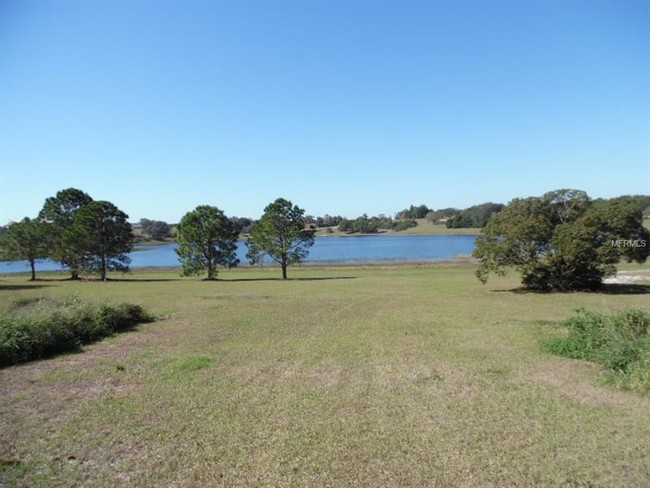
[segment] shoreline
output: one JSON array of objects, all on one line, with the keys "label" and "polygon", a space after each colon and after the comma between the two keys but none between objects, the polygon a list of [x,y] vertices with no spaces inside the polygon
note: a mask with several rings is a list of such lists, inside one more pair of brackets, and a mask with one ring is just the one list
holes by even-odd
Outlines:
[{"label": "shoreline", "polygon": [[[478,261],[469,255],[460,255],[449,259],[433,260],[391,260],[368,262],[346,262],[342,261],[302,263],[291,267],[294,269],[315,268],[372,268],[376,269],[387,268],[407,268],[463,266],[475,265]],[[109,272],[110,275],[121,276],[144,272],[162,272],[181,271],[182,266],[151,266],[131,268],[129,273]],[[260,265],[253,265],[242,263],[231,270],[259,270],[280,268],[279,264],[271,263]],[[37,281],[49,281],[38,277],[44,275],[48,276],[55,275],[68,275],[68,270],[53,270],[41,271],[37,271]],[[4,273],[0,272],[0,278],[8,277],[29,276],[30,270],[16,272]],[[228,272],[230,268],[218,267],[219,273]]]}]

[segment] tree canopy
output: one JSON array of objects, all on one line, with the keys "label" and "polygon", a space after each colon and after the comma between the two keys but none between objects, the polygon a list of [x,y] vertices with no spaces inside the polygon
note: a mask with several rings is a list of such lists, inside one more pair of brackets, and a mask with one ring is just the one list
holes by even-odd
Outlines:
[{"label": "tree canopy", "polygon": [[253,224],[253,220],[249,218],[243,217],[238,217],[234,216],[230,218],[230,219],[233,224],[235,231],[239,234],[245,234],[249,232]]},{"label": "tree canopy", "polygon": [[600,287],[604,278],[617,272],[615,265],[622,258],[641,263],[645,261],[650,253],[648,230],[643,227],[641,211],[638,203],[625,197],[606,201],[599,205],[594,205],[585,192],[578,190],[558,190],[536,197],[512,200],[502,211],[493,215],[477,239],[474,255],[481,262],[476,275],[484,284],[492,272],[500,275],[505,275],[509,266],[521,272],[523,285],[533,289],[550,290],[595,289]]},{"label": "tree canopy", "polygon": [[78,243],[69,239],[64,242],[64,234],[72,225],[76,215],[79,210],[93,201],[91,197],[83,191],[73,188],[69,188],[59,191],[55,196],[47,198],[42,209],[38,215],[38,219],[50,224],[48,242],[51,247],[50,257],[64,265],[69,267],[72,279],[78,279],[79,271],[83,261],[83,251],[79,248]]},{"label": "tree canopy", "polygon": [[396,214],[396,219],[416,219],[425,218],[432,209],[429,209],[426,205],[422,204],[418,206],[410,205],[410,207],[401,211]]},{"label": "tree canopy", "polygon": [[161,241],[168,237],[172,237],[172,227],[167,223],[163,221],[153,220],[144,218],[139,221],[143,233],[147,234],[150,239],[157,240]]},{"label": "tree canopy", "polygon": [[30,266],[32,281],[36,279],[36,274],[35,265],[37,260],[46,258],[49,252],[48,245],[47,228],[47,224],[38,220],[32,220],[26,217],[22,221],[11,224],[7,227],[6,232],[0,239],[0,259],[5,260],[27,260]]},{"label": "tree canopy", "polygon": [[446,228],[480,228],[485,226],[493,214],[502,210],[505,205],[489,202],[482,204],[473,206],[463,210],[446,221]]},{"label": "tree canopy", "polygon": [[187,276],[200,274],[203,270],[207,270],[207,279],[215,279],[218,273],[217,265],[232,267],[239,262],[236,256],[236,252],[238,232],[233,223],[218,207],[203,205],[184,215],[176,230],[176,236],[178,243],[177,255],[183,266],[183,274]]},{"label": "tree canopy", "polygon": [[411,218],[399,219],[395,220],[388,216],[382,215],[369,217],[367,214],[364,214],[352,220],[343,218],[339,221],[338,226],[339,231],[352,234],[352,233],[373,234],[378,233],[382,230],[394,230],[398,232],[417,226],[417,222]]},{"label": "tree canopy", "polygon": [[264,213],[260,220],[253,225],[248,242],[248,251],[247,255],[252,264],[260,262],[265,254],[281,266],[283,279],[287,279],[287,266],[301,262],[306,258],[309,252],[309,248],[313,245],[315,229],[305,228],[304,211],[290,201],[279,198],[264,209]]},{"label": "tree canopy", "polygon": [[80,267],[87,271],[98,273],[103,281],[107,280],[107,271],[114,271],[129,272],[130,259],[127,254],[132,250],[133,239],[132,228],[128,221],[128,216],[109,201],[93,201],[82,207],[76,214],[72,223],[63,234],[62,245],[69,249],[74,248],[81,257]]}]

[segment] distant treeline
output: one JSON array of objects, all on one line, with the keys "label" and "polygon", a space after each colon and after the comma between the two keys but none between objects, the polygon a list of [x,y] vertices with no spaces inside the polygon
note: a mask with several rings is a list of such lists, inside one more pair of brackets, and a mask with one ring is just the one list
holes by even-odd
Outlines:
[{"label": "distant treeline", "polygon": [[[443,224],[448,228],[481,228],[485,226],[492,215],[501,211],[506,206],[503,204],[488,202],[469,207],[465,209],[460,209],[451,207],[435,210],[424,205],[412,205],[408,208],[396,213],[396,219],[420,219],[425,218],[433,224]],[[633,202],[636,207],[642,210],[644,219],[650,219],[650,195],[632,195],[625,198]],[[593,205],[597,207],[605,204],[609,199],[598,198],[593,200]]]},{"label": "distant treeline", "polygon": [[443,224],[448,228],[481,228],[485,226],[492,214],[496,213],[503,209],[504,205],[489,202],[463,209],[459,209],[450,207],[436,210],[430,208],[425,205],[412,205],[407,209],[402,210],[396,214],[396,219],[420,219],[425,218],[433,224]]},{"label": "distant treeline", "polygon": [[417,225],[417,223],[414,219],[396,220],[383,215],[378,216],[368,217],[366,213],[353,220],[343,218],[338,225],[338,231],[349,233],[376,233],[382,230],[390,230],[401,231]]},{"label": "distant treeline", "polygon": [[[335,228],[344,233],[359,233],[370,234],[390,230],[399,232],[417,226],[416,219],[426,219],[434,224],[446,225],[447,228],[480,228],[485,226],[491,215],[501,210],[505,205],[490,202],[470,207],[466,209],[447,208],[436,210],[431,209],[425,205],[412,206],[397,213],[395,218],[381,214],[377,216],[369,216],[365,213],[355,218],[347,218],[339,215],[333,216],[326,214],[322,216],[306,215],[304,219],[306,224],[313,228],[324,228],[328,232],[333,233]],[[173,237],[173,226],[163,221],[151,220],[145,218],[135,225],[141,235],[149,239],[161,241]],[[255,222],[253,218],[239,217],[229,217],[239,234],[248,234]]]}]

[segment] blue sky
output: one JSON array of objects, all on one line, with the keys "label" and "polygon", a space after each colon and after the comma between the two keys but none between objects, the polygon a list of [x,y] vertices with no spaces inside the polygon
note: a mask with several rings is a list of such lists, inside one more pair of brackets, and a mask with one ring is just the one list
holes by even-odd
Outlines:
[{"label": "blue sky", "polygon": [[282,195],[312,214],[391,214],[411,204],[424,203],[433,208],[464,207],[488,201],[503,202],[560,188],[580,188],[595,197],[650,193],[650,2],[423,2],[401,1],[243,2],[175,1],[32,2],[5,0],[0,3],[0,223],[37,214],[46,198],[67,187],[81,188],[96,199],[110,200],[136,220],[144,217],[175,222],[199,204],[217,205],[229,215],[259,217],[267,204]]}]

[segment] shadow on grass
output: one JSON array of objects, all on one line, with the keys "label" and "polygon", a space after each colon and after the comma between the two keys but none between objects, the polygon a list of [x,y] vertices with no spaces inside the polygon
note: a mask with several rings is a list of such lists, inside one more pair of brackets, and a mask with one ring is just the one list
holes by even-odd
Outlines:
[{"label": "shadow on grass", "polygon": [[[283,280],[280,278],[246,278],[224,279],[219,278],[211,279],[207,278],[200,280],[206,282],[217,282],[221,283],[230,282],[244,282],[267,281],[315,281],[338,280],[345,280],[356,279],[356,276],[343,276],[341,277],[322,277],[300,278],[290,278]],[[184,278],[107,278],[106,283],[145,283],[190,281]],[[97,283],[104,283],[104,281],[98,278],[72,280],[68,278],[62,279],[38,279],[28,283],[47,282],[56,282],[60,283],[64,282]],[[0,283],[0,290],[20,290],[35,289],[45,287],[50,285],[35,284],[31,285],[27,284],[23,285],[7,284]]]},{"label": "shadow on grass", "polygon": [[[107,282],[132,283],[137,283],[160,282],[168,282],[185,281],[181,278],[150,278],[152,279],[144,278],[135,278],[131,279],[125,278],[108,278]],[[104,282],[100,279],[90,279],[84,281],[100,282]]]},{"label": "shadow on grass", "polygon": [[646,294],[650,294],[650,284],[605,284],[602,289],[598,291],[599,293],[615,295],[627,295]]},{"label": "shadow on grass", "polygon": [[244,282],[267,281],[285,281],[289,282],[296,281],[294,282],[303,281],[317,281],[340,280],[347,280],[356,279],[356,276],[342,276],[340,277],[322,277],[300,278],[289,278],[285,280],[278,278],[251,278],[221,279],[214,280],[212,281],[227,282]]},{"label": "shadow on grass", "polygon": [[[0,370],[7,368],[18,368],[30,365],[30,364],[41,361],[47,361],[57,357],[66,356],[75,356],[84,354],[84,346],[89,345],[88,343],[83,345],[77,344],[69,349],[61,351],[54,351],[45,353],[37,357],[23,360],[10,364],[0,364]],[[102,340],[101,339],[95,342],[96,343]]]},{"label": "shadow on grass", "polygon": [[[43,288],[50,285],[35,284],[31,285],[27,284],[23,285],[19,284],[6,284],[0,283],[0,291],[5,290],[27,290]],[[33,281],[29,283],[34,283]]]},{"label": "shadow on grass", "polygon": [[500,293],[529,294],[538,294],[542,295],[551,294],[566,294],[579,292],[584,293],[611,295],[637,295],[650,294],[650,284],[604,284],[601,289],[591,290],[555,291],[542,291],[520,287],[512,289],[492,290],[494,292]]}]

